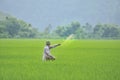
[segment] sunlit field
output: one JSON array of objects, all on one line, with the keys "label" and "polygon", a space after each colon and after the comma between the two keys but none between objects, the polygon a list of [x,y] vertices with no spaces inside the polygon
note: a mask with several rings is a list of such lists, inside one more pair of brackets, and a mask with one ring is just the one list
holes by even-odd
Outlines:
[{"label": "sunlit field", "polygon": [[43,62],[42,59],[43,49],[45,45],[45,41],[47,40],[33,39],[17,39],[1,39],[0,42],[0,80],[120,80],[120,40],[66,40],[68,41],[60,40],[50,40],[52,44],[59,43],[63,44],[62,45],[58,47],[51,50],[51,52],[55,57],[56,55],[56,59],[55,61],[51,61]]}]

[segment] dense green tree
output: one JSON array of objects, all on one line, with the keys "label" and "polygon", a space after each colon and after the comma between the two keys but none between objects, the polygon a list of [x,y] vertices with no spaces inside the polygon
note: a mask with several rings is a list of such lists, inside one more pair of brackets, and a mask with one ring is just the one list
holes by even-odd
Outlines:
[{"label": "dense green tree", "polygon": [[10,38],[12,38],[16,36],[16,34],[17,36],[20,28],[20,25],[19,24],[15,18],[10,18],[9,20],[9,17],[6,21],[6,25],[4,26],[6,26],[6,30],[10,36]]},{"label": "dense green tree", "polygon": [[77,33],[76,32],[76,30],[80,28],[80,23],[78,22],[72,22],[72,23],[65,26],[58,26],[56,30],[55,29],[56,34],[57,34],[62,37],[64,38],[69,36],[69,35]]},{"label": "dense green tree", "polygon": [[17,18],[10,17],[6,17],[4,20],[0,21],[0,38],[35,38],[38,32],[37,29],[33,28],[31,24],[28,24],[21,20],[15,19]]},{"label": "dense green tree", "polygon": [[104,31],[104,28],[102,24],[98,24],[94,27],[93,31],[93,35],[95,39],[101,39]]},{"label": "dense green tree", "polygon": [[65,37],[65,33],[64,35],[65,31],[65,27],[63,26],[58,26],[55,31],[55,35],[56,34],[62,37]]},{"label": "dense green tree", "polygon": [[85,39],[85,33],[83,29],[84,28],[80,28],[76,30],[75,34],[75,38],[78,39]]},{"label": "dense green tree", "polygon": [[103,38],[110,38],[115,39],[119,37],[119,33],[120,27],[117,25],[106,24],[104,25],[103,26],[104,31],[102,35]]}]

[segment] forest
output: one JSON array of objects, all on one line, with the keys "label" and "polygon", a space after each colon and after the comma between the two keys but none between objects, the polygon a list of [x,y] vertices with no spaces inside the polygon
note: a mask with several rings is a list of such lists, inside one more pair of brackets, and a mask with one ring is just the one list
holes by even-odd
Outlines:
[{"label": "forest", "polygon": [[99,23],[95,25],[91,25],[91,24],[86,22],[86,24],[82,25],[81,26],[80,22],[76,21],[70,22],[69,24],[56,26],[53,30],[51,24],[47,25],[43,31],[41,31],[33,26],[31,25],[33,24],[27,23],[24,21],[8,15],[4,15],[4,16],[0,14],[0,38],[29,38],[47,39],[64,39],[71,35],[71,34],[73,35],[73,39],[120,39],[120,25],[114,24],[105,24]]}]

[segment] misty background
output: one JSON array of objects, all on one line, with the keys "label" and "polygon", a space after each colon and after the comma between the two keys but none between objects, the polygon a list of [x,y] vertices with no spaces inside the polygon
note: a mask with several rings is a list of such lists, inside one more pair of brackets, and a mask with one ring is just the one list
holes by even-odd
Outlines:
[{"label": "misty background", "polygon": [[55,39],[64,39],[70,36],[71,35],[73,35],[73,39],[120,39],[120,1],[118,0],[59,0],[61,1],[57,0],[0,0],[0,38],[28,38]]},{"label": "misty background", "polygon": [[73,21],[78,21],[82,24],[89,23],[93,25],[97,24],[98,23],[107,23],[116,24],[120,24],[120,0],[0,0],[0,11],[11,14],[11,15],[23,20],[31,24],[35,27],[39,28],[40,31],[44,30],[47,25],[51,24],[52,28],[55,28],[56,26],[68,24]]}]

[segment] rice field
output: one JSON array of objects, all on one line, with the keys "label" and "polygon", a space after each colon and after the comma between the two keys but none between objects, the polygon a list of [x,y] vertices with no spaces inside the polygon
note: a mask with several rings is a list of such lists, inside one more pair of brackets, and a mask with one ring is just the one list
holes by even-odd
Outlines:
[{"label": "rice field", "polygon": [[56,58],[56,60],[55,61],[51,61],[43,62],[42,59],[43,49],[45,45],[45,41],[47,40],[33,39],[0,39],[0,80],[120,80],[120,40],[66,40],[68,41],[60,40],[50,40],[52,44],[58,43],[62,43],[62,45],[58,47],[51,50],[51,52]]}]

